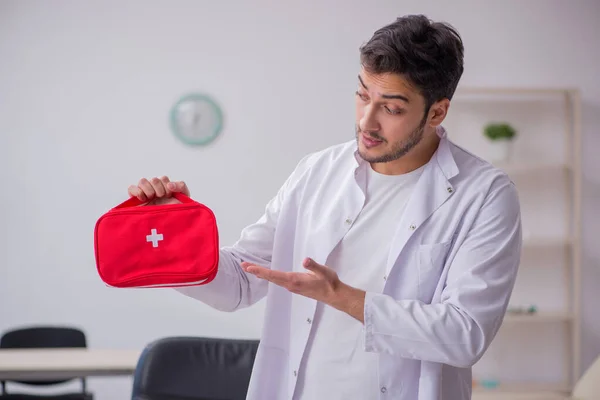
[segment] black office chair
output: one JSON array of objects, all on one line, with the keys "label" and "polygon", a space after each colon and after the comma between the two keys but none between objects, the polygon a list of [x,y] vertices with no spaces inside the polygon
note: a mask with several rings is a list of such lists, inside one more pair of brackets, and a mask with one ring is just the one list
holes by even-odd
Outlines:
[{"label": "black office chair", "polygon": [[185,337],[173,337],[155,340],[145,348],[139,359],[134,376],[132,400],[245,400],[251,373],[258,346],[258,340],[245,340]]},{"label": "black office chair", "polygon": [[[68,327],[40,326],[12,330],[5,333],[0,339],[0,348],[10,349],[29,348],[85,348],[87,345],[85,334],[80,330]],[[15,393],[7,393],[6,386],[6,380],[1,382],[0,400],[35,400],[39,399],[48,400],[93,400],[93,395],[86,391],[86,378],[80,378],[82,385],[82,391],[77,393],[68,393],[57,395],[56,394],[50,395]],[[12,382],[34,386],[50,386],[57,385],[72,381],[73,379],[34,381],[25,381],[17,380]]]}]

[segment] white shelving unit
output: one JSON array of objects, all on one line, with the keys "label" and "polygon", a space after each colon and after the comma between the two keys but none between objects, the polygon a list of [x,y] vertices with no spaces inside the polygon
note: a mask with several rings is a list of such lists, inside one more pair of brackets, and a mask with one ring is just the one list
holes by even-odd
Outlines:
[{"label": "white shelving unit", "polygon": [[[502,327],[488,352],[474,368],[474,400],[544,400],[567,399],[580,374],[580,352],[581,208],[581,146],[580,97],[577,90],[548,88],[459,88],[452,102],[445,126],[451,139],[467,150],[491,162],[506,172],[518,187],[522,208],[524,241],[519,275],[510,305],[525,307],[534,305],[538,311],[532,314],[507,314]],[[509,160],[492,160],[494,143],[483,135],[484,125],[494,122],[507,123],[516,128],[517,134],[512,146],[513,151]]]}]

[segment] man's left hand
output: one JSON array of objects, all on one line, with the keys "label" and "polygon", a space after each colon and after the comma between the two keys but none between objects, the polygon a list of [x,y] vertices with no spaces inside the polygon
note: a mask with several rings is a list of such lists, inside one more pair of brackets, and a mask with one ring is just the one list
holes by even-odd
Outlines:
[{"label": "man's left hand", "polygon": [[336,272],[330,268],[326,266],[318,264],[313,260],[308,258],[303,261],[303,267],[307,269],[307,272],[288,272],[278,271],[245,262],[242,265],[243,269],[247,272],[285,288],[293,293],[298,294],[315,299],[315,300],[327,303],[333,300],[335,294],[341,283]]},{"label": "man's left hand", "polygon": [[282,287],[293,293],[305,296],[322,302],[347,313],[362,322],[364,317],[363,316],[364,299],[365,295],[364,291],[353,288],[341,282],[336,272],[332,269],[324,265],[319,264],[310,258],[306,258],[303,263],[303,267],[309,271],[305,272],[287,272],[274,270],[249,263],[243,261],[242,266],[245,271]]}]

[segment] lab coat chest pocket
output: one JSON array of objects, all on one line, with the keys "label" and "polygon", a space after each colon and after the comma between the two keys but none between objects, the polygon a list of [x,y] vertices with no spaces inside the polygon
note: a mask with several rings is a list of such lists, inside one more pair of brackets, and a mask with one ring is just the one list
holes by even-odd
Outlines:
[{"label": "lab coat chest pocket", "polygon": [[420,245],[418,251],[418,299],[426,304],[430,303],[440,280],[446,259],[451,246],[451,241],[437,243]]}]

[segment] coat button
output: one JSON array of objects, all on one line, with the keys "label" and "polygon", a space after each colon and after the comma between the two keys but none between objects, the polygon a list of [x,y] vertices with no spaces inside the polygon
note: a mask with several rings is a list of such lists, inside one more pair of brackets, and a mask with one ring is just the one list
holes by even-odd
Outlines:
[{"label": "coat button", "polygon": [[294,369],[293,373],[296,378],[297,375],[297,371],[295,370]]},{"label": "coat button", "polygon": [[347,218],[345,221],[347,225],[348,223],[348,225],[352,224],[352,220],[351,218]]},{"label": "coat button", "polygon": [[311,318],[307,318],[307,323],[310,324],[311,324],[312,321]]},{"label": "coat button", "polygon": [[387,390],[386,387],[381,387],[381,393],[386,393]]},{"label": "coat button", "polygon": [[452,187],[448,187],[447,190],[450,194],[451,193],[453,192],[453,188]]},{"label": "coat button", "polygon": [[414,225],[410,225],[409,229],[410,227],[410,230],[415,230],[416,228],[416,226]]}]

